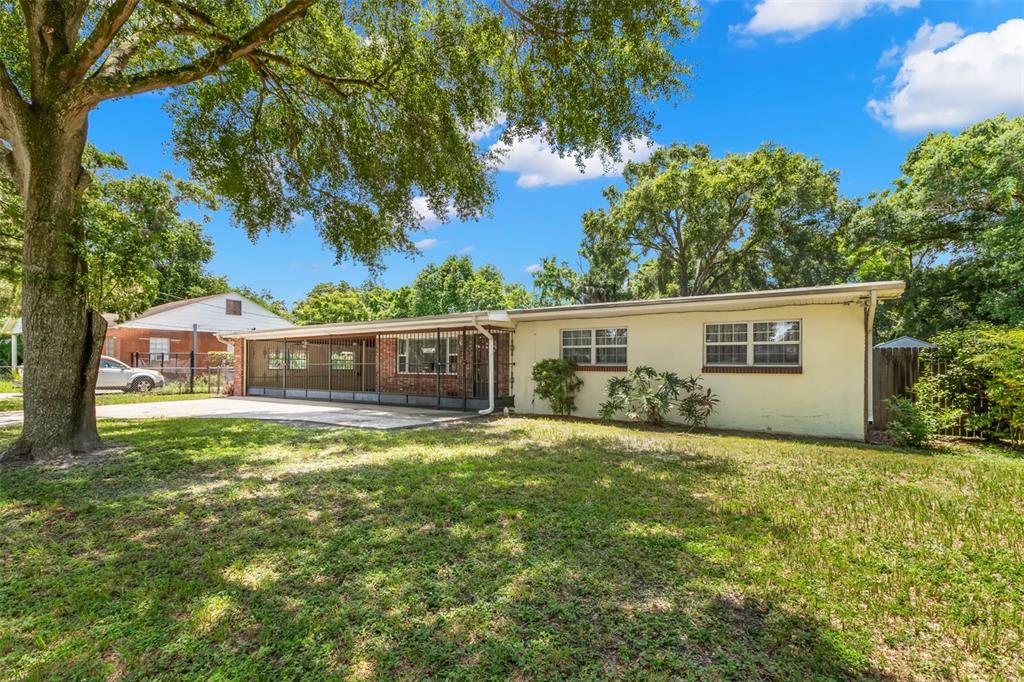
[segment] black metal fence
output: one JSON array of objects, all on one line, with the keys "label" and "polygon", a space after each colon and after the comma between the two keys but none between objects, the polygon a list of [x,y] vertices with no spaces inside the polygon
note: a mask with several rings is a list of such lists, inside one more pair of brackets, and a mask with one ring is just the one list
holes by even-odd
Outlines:
[{"label": "black metal fence", "polygon": [[131,354],[129,363],[132,367],[149,369],[160,373],[164,380],[164,385],[155,389],[159,392],[174,393],[207,393],[211,395],[220,395],[228,392],[233,382],[233,356],[228,352],[205,353],[142,353],[136,352]]}]

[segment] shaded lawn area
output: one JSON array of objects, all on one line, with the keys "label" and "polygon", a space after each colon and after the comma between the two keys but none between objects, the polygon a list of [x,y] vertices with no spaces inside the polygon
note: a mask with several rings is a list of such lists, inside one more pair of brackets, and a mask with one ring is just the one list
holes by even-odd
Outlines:
[{"label": "shaded lawn area", "polygon": [[95,464],[0,469],[0,669],[9,677],[366,678],[712,678],[1012,678],[1024,672],[1024,461],[989,453],[922,455],[857,445],[707,434],[651,433],[614,426],[533,419],[510,419],[397,432],[305,429],[244,420],[176,420],[100,423],[107,440],[132,446]]},{"label": "shaded lawn area", "polygon": [[[158,392],[150,393],[107,393],[96,395],[96,405],[140,403],[202,399],[217,397],[216,395],[205,393],[162,393]],[[0,411],[17,411],[23,408],[22,398],[18,397],[0,399]]]}]

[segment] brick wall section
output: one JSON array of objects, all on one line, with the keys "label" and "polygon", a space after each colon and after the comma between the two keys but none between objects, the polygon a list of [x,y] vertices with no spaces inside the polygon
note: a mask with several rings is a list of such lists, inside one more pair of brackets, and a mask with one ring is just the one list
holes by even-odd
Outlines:
[{"label": "brick wall section", "polygon": [[237,339],[234,342],[235,349],[233,367],[233,381],[231,395],[238,396],[245,396],[245,383],[246,379],[245,375],[246,345],[243,340]]},{"label": "brick wall section", "polygon": [[[127,364],[131,364],[132,354],[136,352],[144,354],[149,354],[149,339],[153,337],[170,339],[170,353],[189,353],[192,348],[192,331],[113,327],[108,330],[103,350],[103,355],[110,355]],[[212,332],[198,332],[196,352],[201,354],[213,351],[227,351],[227,345],[218,341]],[[107,353],[109,342],[113,339],[113,354]]]},{"label": "brick wall section", "polygon": [[[380,383],[380,391],[386,393],[400,393],[414,395],[434,395],[438,393],[438,376],[434,373],[398,373],[397,355],[398,337],[378,337],[377,341]],[[488,355],[486,339],[473,332],[459,337],[458,372],[440,375],[440,395],[452,397],[473,397],[474,391],[473,363],[477,365],[479,378],[482,383],[486,378]],[[495,386],[496,396],[509,396],[509,371],[511,334],[499,333],[494,335],[496,340],[495,359],[496,382]],[[463,348],[463,340],[468,347]],[[474,337],[477,341],[474,347]]]}]

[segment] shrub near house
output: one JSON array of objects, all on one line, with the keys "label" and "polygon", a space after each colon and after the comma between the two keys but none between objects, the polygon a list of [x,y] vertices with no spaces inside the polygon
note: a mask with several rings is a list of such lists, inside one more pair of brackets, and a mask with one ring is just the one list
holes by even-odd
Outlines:
[{"label": "shrub near house", "polygon": [[1024,329],[1011,329],[988,326],[975,326],[940,334],[932,340],[937,347],[924,353],[925,370],[913,388],[919,407],[933,420],[938,431],[969,431],[990,439],[1024,441]]}]

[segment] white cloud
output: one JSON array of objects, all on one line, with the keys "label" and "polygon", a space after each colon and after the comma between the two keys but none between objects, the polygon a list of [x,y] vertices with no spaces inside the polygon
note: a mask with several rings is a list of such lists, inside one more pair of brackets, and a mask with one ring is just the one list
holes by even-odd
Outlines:
[{"label": "white cloud", "polygon": [[479,141],[491,137],[507,120],[505,115],[501,114],[494,122],[481,122],[476,124],[469,132],[470,139],[474,141]]},{"label": "white cloud", "polygon": [[917,7],[921,0],[760,0],[754,9],[754,15],[747,24],[730,27],[733,31],[750,35],[784,34],[793,39],[800,39],[810,34],[834,25],[843,26],[864,16],[873,10],[881,8],[896,11],[909,7]]},{"label": "white cloud", "polygon": [[990,32],[981,32],[963,36],[963,30],[953,24],[945,23],[932,26],[926,22],[907,45],[901,66],[887,97],[870,100],[867,105],[869,112],[884,124],[903,131],[955,128],[1001,113],[1016,115],[1024,113],[1024,19],[1011,19]]},{"label": "white cloud", "polygon": [[420,250],[425,250],[433,248],[440,243],[438,239],[432,238],[426,238],[415,242],[414,246]]},{"label": "white cloud", "polygon": [[948,46],[962,38],[965,31],[953,22],[945,22],[935,25],[926,20],[918,30],[914,37],[907,44],[903,54],[910,56],[921,52],[939,50]]},{"label": "white cloud", "polygon": [[518,173],[517,185],[524,188],[563,185],[600,177],[620,175],[626,161],[641,161],[647,159],[656,146],[645,136],[631,144],[624,142],[621,147],[622,161],[610,163],[607,167],[600,155],[585,158],[582,173],[572,156],[561,157],[538,136],[516,140],[511,146],[499,142],[491,146],[491,150],[501,152],[500,170]]},{"label": "white cloud", "polygon": [[473,251],[474,247],[473,245],[466,245],[458,250],[459,255],[460,254],[468,254]]},{"label": "white cloud", "polygon": [[434,211],[429,208],[427,197],[420,196],[413,199],[412,204],[414,210],[419,216],[423,227],[428,229],[437,226],[441,221]]},{"label": "white cloud", "polygon": [[524,269],[525,272],[532,274],[536,273],[542,270],[542,265],[534,263],[536,264],[527,265]]}]

